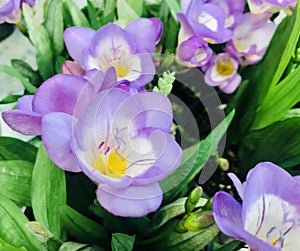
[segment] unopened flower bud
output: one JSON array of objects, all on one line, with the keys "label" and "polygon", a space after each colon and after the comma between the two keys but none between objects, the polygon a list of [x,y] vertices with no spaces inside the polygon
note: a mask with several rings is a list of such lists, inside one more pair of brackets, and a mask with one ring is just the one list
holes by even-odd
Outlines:
[{"label": "unopened flower bud", "polygon": [[200,199],[202,194],[202,188],[199,186],[192,190],[187,199],[185,203],[185,212],[187,213],[191,213],[193,211]]},{"label": "unopened flower bud", "polygon": [[176,232],[179,233],[184,233],[188,231],[185,227],[184,224],[184,220],[185,222],[186,217],[182,219],[177,225],[175,229]]},{"label": "unopened flower bud", "polygon": [[223,158],[218,158],[218,160],[217,160],[219,167],[220,165],[221,170],[226,171],[228,171],[229,167],[229,161],[227,159]]},{"label": "unopened flower bud", "polygon": [[214,218],[211,212],[209,211],[199,211],[189,215],[184,222],[184,227],[190,231],[195,232],[197,232],[203,229],[208,227],[214,223]]},{"label": "unopened flower bud", "polygon": [[68,60],[62,65],[62,73],[65,74],[77,76],[82,76],[85,72],[81,67],[81,66],[72,61]]}]

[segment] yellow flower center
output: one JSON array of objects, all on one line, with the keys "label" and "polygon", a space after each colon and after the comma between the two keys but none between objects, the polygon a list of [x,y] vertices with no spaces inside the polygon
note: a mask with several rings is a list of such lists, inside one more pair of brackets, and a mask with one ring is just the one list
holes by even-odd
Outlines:
[{"label": "yellow flower center", "polygon": [[130,68],[123,64],[121,64],[116,66],[115,65],[116,73],[118,78],[123,78],[129,73],[130,69]]},{"label": "yellow flower center", "polygon": [[217,65],[216,69],[219,74],[223,76],[228,76],[232,74],[233,74],[234,70],[234,65],[232,61],[230,60],[219,60],[217,61]]},{"label": "yellow flower center", "polygon": [[93,167],[100,172],[105,175],[114,178],[118,178],[124,175],[126,171],[126,166],[127,168],[128,164],[127,160],[116,151],[111,151],[108,157],[106,163],[103,159],[103,155],[99,154],[96,158],[94,162]]}]

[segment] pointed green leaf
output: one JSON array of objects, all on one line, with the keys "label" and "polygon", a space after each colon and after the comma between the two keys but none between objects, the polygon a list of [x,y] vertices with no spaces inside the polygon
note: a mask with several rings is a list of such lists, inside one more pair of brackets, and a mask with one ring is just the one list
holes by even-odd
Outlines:
[{"label": "pointed green leaf", "polygon": [[12,245],[16,247],[24,247],[28,250],[42,250],[42,248],[26,229],[25,225],[28,221],[28,220],[18,207],[10,200],[1,194],[0,195],[0,238],[4,240]]},{"label": "pointed green leaf", "polygon": [[59,211],[60,207],[66,204],[66,186],[65,175],[64,171],[57,167],[49,158],[43,145],[39,149],[36,161],[33,172],[32,179],[32,206],[35,219],[39,222],[46,228],[54,234],[54,236],[63,240],[64,239],[64,235],[61,224]]},{"label": "pointed green leaf", "polygon": [[0,104],[8,104],[17,102],[19,98],[23,96],[24,95],[10,95],[8,96],[7,96],[0,101]]},{"label": "pointed green leaf", "polygon": [[15,138],[7,137],[2,137],[4,136],[0,137],[0,158],[1,158],[5,160],[23,160],[33,162],[35,161],[37,152],[37,148],[31,144]]},{"label": "pointed green leaf", "polygon": [[228,243],[229,244],[224,245],[216,250],[217,251],[229,251],[238,250],[236,249],[241,243],[242,242],[235,240]]},{"label": "pointed green leaf", "polygon": [[55,54],[56,55],[60,55],[64,48],[63,34],[64,28],[63,18],[62,5],[62,0],[51,0],[46,2],[47,3],[45,13],[45,17],[44,24],[47,30],[52,41],[53,47]]},{"label": "pointed green leaf", "polygon": [[143,12],[143,10],[144,0],[127,0],[128,3],[133,9],[139,17],[141,17]]},{"label": "pointed green leaf", "polygon": [[74,27],[75,26],[91,27],[88,21],[88,20],[84,14],[73,0],[64,0],[63,4],[65,9],[69,14],[72,19]]},{"label": "pointed green leaf", "polygon": [[34,46],[37,54],[37,62],[38,68],[43,79],[45,80],[54,75],[54,71],[53,50],[50,37],[47,31],[42,24],[41,25],[34,15],[32,8],[25,4],[22,8],[25,21],[27,25],[30,40]]},{"label": "pointed green leaf", "polygon": [[64,229],[74,238],[79,241],[82,242],[98,244],[102,246],[107,247],[108,242],[108,238],[107,234],[105,230],[102,226],[73,209],[66,205],[61,208],[60,215]]},{"label": "pointed green leaf", "polygon": [[121,20],[127,23],[136,19],[139,18],[139,17],[133,8],[124,0],[117,0],[117,8],[118,20]]},{"label": "pointed green leaf", "polygon": [[2,187],[0,193],[4,194],[7,197],[18,203],[20,205],[25,206],[31,206],[31,182],[33,167],[33,163],[31,162],[20,160],[5,160],[0,162],[0,183]]},{"label": "pointed green leaf", "polygon": [[38,72],[33,70],[31,66],[29,64],[22,60],[18,59],[13,59],[12,58],[11,63],[14,69],[18,72],[24,77],[28,79],[32,84],[36,86],[40,85],[42,81],[40,76]]},{"label": "pointed green leaf", "polygon": [[99,29],[101,25],[99,21],[97,16],[97,12],[95,8],[90,0],[87,0],[87,8],[89,19],[91,24],[91,28],[97,30]]},{"label": "pointed green leaf", "polygon": [[104,6],[103,19],[101,23],[104,25],[110,22],[113,22],[115,18],[116,1],[117,0],[104,0]]},{"label": "pointed green leaf", "polygon": [[169,8],[174,19],[178,24],[177,17],[177,13],[180,12],[181,12],[181,8],[179,2],[175,0],[165,0],[166,3]]},{"label": "pointed green leaf", "polygon": [[100,247],[92,245],[86,244],[77,243],[73,242],[65,242],[60,248],[58,251],[105,251],[107,250]]},{"label": "pointed green leaf", "polygon": [[164,201],[168,202],[173,200],[183,193],[187,192],[188,188],[187,187],[190,183],[199,173],[213,152],[217,150],[218,144],[222,138],[226,131],[234,115],[234,111],[232,111],[211,133],[206,139],[188,148],[183,151],[183,158],[180,166],[172,173],[160,182],[160,184],[164,193]]},{"label": "pointed green leaf", "polygon": [[269,92],[263,101],[261,107],[257,110],[257,114],[254,122],[251,130],[256,130],[261,129],[279,120],[286,114],[288,110],[300,101],[300,90],[299,86],[300,82],[300,66],[296,70],[291,73],[282,81]]},{"label": "pointed green leaf", "polygon": [[[248,134],[244,139],[239,152],[239,157],[240,165],[244,174],[258,163],[264,161],[270,161],[275,163],[284,168],[292,167],[300,164],[300,117],[296,117],[288,118],[284,120],[277,122],[263,129]],[[298,171],[294,174],[300,174]]]},{"label": "pointed green leaf", "polygon": [[111,243],[112,251],[132,251],[133,249],[134,244],[135,240],[135,236],[131,236],[126,234],[120,233],[115,233],[113,234],[112,235],[112,239]]},{"label": "pointed green leaf", "polygon": [[9,75],[17,78],[22,84],[27,91],[31,94],[32,94],[38,89],[24,77],[17,71],[13,68],[9,66],[5,65],[0,65],[0,72],[3,72]]}]

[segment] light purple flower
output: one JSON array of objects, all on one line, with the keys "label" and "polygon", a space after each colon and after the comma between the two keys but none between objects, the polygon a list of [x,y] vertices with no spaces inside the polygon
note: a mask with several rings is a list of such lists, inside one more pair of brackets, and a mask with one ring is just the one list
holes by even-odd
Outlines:
[{"label": "light purple flower", "polygon": [[242,185],[236,177],[234,184],[238,184],[238,189],[243,198],[242,206],[230,195],[224,192],[218,192],[215,196],[213,202],[213,214],[216,222],[223,233],[236,239],[246,242],[253,251],[272,251],[287,250],[291,251],[300,245],[300,241],[299,237],[300,231],[300,185],[291,175],[281,168],[272,163],[266,162],[262,162],[249,172],[246,182]]},{"label": "light purple flower", "polygon": [[292,9],[293,9],[297,2],[297,0],[248,0],[248,2],[249,8],[251,13],[256,14],[260,14],[268,12],[275,13],[285,9],[289,11]]},{"label": "light purple flower", "polygon": [[179,44],[185,40],[192,36],[196,36],[201,38],[209,43],[222,43],[227,41],[232,37],[232,33],[229,29],[225,28],[225,11],[221,7],[214,4],[204,3],[203,0],[193,0],[189,1],[182,1],[182,7],[183,13],[178,13],[177,16],[181,24],[181,29],[179,33]]},{"label": "light purple flower", "polygon": [[143,86],[152,80],[155,73],[155,68],[152,60],[152,56],[155,46],[161,35],[162,31],[162,24],[160,20],[156,18],[147,19],[145,18],[140,18],[128,24],[125,29],[111,23],[104,26],[97,31],[88,28],[78,27],[71,27],[65,30],[64,34],[64,38],[68,51],[72,58],[86,70],[97,69],[105,71],[113,66],[116,70],[118,80],[128,80],[138,87]]},{"label": "light purple flower", "polygon": [[212,55],[212,49],[207,45],[209,44],[200,38],[194,36],[182,42],[177,48],[176,54],[179,59],[190,64],[187,65],[193,67],[198,66],[202,66],[208,63]]},{"label": "light purple flower", "polygon": [[35,0],[0,0],[0,24],[6,22],[11,23],[15,23],[20,19],[21,13],[20,8],[21,10],[22,3],[26,3],[32,7],[35,3]]},{"label": "light purple flower", "polygon": [[[80,167],[85,174],[98,185],[97,197],[101,205],[113,214],[120,216],[138,217],[154,211],[160,206],[162,199],[162,192],[158,182],[176,168],[181,160],[181,149],[169,133],[172,123],[172,105],[165,95],[153,92],[144,92],[131,95],[118,87],[100,92],[88,107],[83,115],[78,120],[65,113],[50,113],[42,118],[42,129],[43,141],[50,157],[56,163],[62,161],[72,163],[79,161]],[[63,161],[60,156],[65,156]],[[73,155],[68,154],[71,150]]]},{"label": "light purple flower", "polygon": [[262,59],[276,29],[276,25],[271,22],[267,22],[270,16],[269,14],[255,15],[249,13],[245,13],[243,19],[239,25],[235,27],[233,31],[233,35],[232,40],[227,43],[226,51],[231,54],[238,58],[244,57],[248,64],[255,64]]},{"label": "light purple flower", "polygon": [[231,29],[235,27],[242,19],[244,8],[244,0],[208,0],[205,2],[216,5],[220,7],[224,10],[225,14],[225,28],[229,28]]},{"label": "light purple flower", "polygon": [[217,86],[225,93],[230,93],[234,92],[239,85],[241,81],[241,77],[237,72],[239,65],[236,59],[226,53],[221,53],[213,57],[209,65],[205,69],[205,81],[208,85],[213,86]]},{"label": "light purple flower", "polygon": [[[34,95],[28,95],[21,98],[18,101],[16,110],[3,111],[2,116],[5,122],[14,130],[25,135],[37,135],[41,134],[41,119],[45,114],[53,112],[61,112],[69,114],[76,117],[79,117],[93,97],[102,90],[118,85],[114,69],[110,68],[105,74],[96,70],[86,73],[85,78],[71,75],[59,74],[54,76],[43,83],[38,89]],[[76,105],[80,102],[80,106]]]}]

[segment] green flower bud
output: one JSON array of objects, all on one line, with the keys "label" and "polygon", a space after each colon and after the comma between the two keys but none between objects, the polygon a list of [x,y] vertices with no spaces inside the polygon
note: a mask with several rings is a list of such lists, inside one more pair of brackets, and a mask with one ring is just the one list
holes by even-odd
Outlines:
[{"label": "green flower bud", "polygon": [[187,213],[191,213],[194,209],[199,201],[202,195],[202,191],[203,191],[201,187],[199,186],[192,190],[187,199],[185,203],[185,212]]},{"label": "green flower bud", "polygon": [[217,162],[221,169],[221,170],[226,171],[228,171],[229,167],[229,161],[227,159],[223,158],[218,158]]},{"label": "green flower bud", "polygon": [[214,218],[211,211],[198,211],[194,213],[193,213],[188,216],[184,222],[184,227],[190,231],[195,232],[197,232],[203,229],[208,227],[214,223]]},{"label": "green flower bud", "polygon": [[186,218],[185,216],[177,225],[175,229],[176,232],[179,233],[184,233],[188,231],[185,227],[184,224],[184,222]]}]

